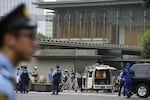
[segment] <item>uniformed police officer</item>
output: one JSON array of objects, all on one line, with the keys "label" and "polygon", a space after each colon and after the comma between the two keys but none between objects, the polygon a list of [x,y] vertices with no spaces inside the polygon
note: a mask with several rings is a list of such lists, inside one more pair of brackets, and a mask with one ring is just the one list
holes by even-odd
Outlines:
[{"label": "uniformed police officer", "polygon": [[0,100],[14,100],[14,84],[13,86],[14,79],[13,74],[15,74],[14,70],[15,68],[15,66],[17,66],[19,62],[24,61],[28,61],[31,59],[34,52],[36,46],[35,43],[35,31],[36,25],[31,22],[29,14],[24,4],[21,4],[11,12],[9,13],[0,20]]},{"label": "uniformed police officer", "polygon": [[24,66],[24,69],[20,77],[22,85],[22,91],[20,92],[24,93],[28,93],[28,89],[30,78],[29,79],[29,74],[27,68],[27,66]]},{"label": "uniformed police officer", "polygon": [[[119,78],[119,87],[118,96],[121,96],[122,89],[124,85],[124,83],[125,77],[122,77],[124,72],[124,70],[120,73]],[[123,89],[124,90],[123,93],[125,97],[125,89]]]},{"label": "uniformed police officer", "polygon": [[17,94],[19,90],[20,91],[21,89],[20,86],[21,88],[20,84],[21,86],[20,81],[20,77],[22,73],[22,69],[21,71],[20,68],[17,68],[16,79],[17,87],[16,88],[16,92]]},{"label": "uniformed police officer", "polygon": [[59,92],[59,84],[61,83],[61,79],[62,73],[60,69],[60,65],[58,63],[56,66],[56,69],[53,73],[53,94],[55,94],[55,91],[57,96]]}]

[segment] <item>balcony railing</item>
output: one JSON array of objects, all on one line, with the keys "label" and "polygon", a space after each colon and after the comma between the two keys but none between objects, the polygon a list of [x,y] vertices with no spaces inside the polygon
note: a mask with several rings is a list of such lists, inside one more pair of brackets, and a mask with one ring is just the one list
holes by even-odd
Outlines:
[{"label": "balcony railing", "polygon": [[91,42],[85,43],[87,42],[78,41],[64,40],[49,39],[39,39],[38,41],[37,39],[37,44],[40,45],[49,45],[64,46],[76,47],[89,48],[93,48],[100,49],[98,48],[113,49],[120,49],[131,50],[135,50],[139,51],[143,48],[142,47],[138,46],[122,45],[110,44],[96,43],[91,43],[93,42],[89,43]]}]

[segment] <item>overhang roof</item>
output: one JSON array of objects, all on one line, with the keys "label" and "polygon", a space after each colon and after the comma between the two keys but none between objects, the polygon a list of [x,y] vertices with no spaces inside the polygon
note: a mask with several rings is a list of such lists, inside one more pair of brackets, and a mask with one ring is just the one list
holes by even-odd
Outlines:
[{"label": "overhang roof", "polygon": [[87,0],[85,1],[64,1],[48,2],[42,2],[44,1],[35,2],[32,4],[38,5],[39,8],[47,9],[51,9],[53,10],[59,8],[65,8],[80,7],[85,7],[100,6],[115,5],[123,5],[136,4],[140,4],[144,2],[141,0]]},{"label": "overhang roof", "polygon": [[142,47],[136,46],[121,45],[109,44],[103,44],[99,43],[101,44],[95,43],[88,43],[73,41],[66,41],[51,39],[52,40],[48,40],[44,39],[46,40],[38,40],[37,43],[39,45],[44,45],[51,46],[49,45],[58,46],[73,47],[77,48],[81,48],[96,49],[116,49],[120,50],[118,49],[128,51],[140,52],[142,49]]}]

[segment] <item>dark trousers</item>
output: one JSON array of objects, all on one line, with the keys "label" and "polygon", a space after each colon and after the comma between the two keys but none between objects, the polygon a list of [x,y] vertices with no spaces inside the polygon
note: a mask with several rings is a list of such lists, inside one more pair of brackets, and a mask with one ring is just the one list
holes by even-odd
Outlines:
[{"label": "dark trousers", "polygon": [[83,87],[82,86],[82,78],[77,78],[79,88]]},{"label": "dark trousers", "polygon": [[21,91],[21,83],[20,80],[17,84],[16,90],[16,94],[18,91]]},{"label": "dark trousers", "polygon": [[22,91],[23,93],[27,92],[28,94],[28,90],[29,82],[27,81],[22,81]]},{"label": "dark trousers", "polygon": [[[122,89],[124,86],[124,82],[125,81],[121,80],[120,81],[119,89],[118,96],[121,96]],[[123,93],[125,97],[125,89],[123,92]]]},{"label": "dark trousers", "polygon": [[21,94],[23,91],[23,81],[20,81],[19,83],[19,87]]},{"label": "dark trousers", "polygon": [[128,80],[124,82],[124,87],[126,95],[127,94],[130,92],[131,92],[132,86],[132,81],[129,80],[128,82]]},{"label": "dark trousers", "polygon": [[59,82],[58,81],[54,81],[53,84],[53,94],[55,94],[55,91],[57,95],[59,92]]}]

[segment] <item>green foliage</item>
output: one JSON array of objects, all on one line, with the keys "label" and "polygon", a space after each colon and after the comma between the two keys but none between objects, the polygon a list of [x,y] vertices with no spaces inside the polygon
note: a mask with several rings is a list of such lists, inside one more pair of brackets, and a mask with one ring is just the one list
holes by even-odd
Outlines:
[{"label": "green foliage", "polygon": [[142,0],[144,1],[144,5],[146,8],[150,8],[150,0]]},{"label": "green foliage", "polygon": [[41,33],[37,33],[37,38],[40,39],[47,39],[49,38],[45,35]]},{"label": "green foliage", "polygon": [[150,30],[148,30],[144,35],[142,38],[142,42],[141,40],[143,48],[142,53],[142,57],[146,59],[150,59]]}]

